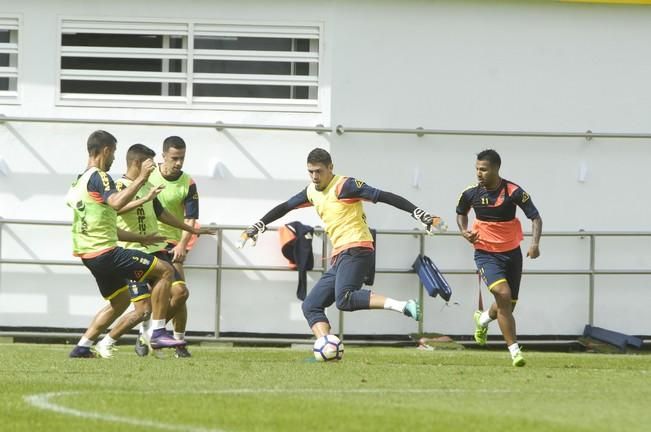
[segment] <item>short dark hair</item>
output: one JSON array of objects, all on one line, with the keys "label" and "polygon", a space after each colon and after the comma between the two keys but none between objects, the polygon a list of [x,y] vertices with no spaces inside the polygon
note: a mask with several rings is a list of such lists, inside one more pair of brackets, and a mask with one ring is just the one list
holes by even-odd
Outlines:
[{"label": "short dark hair", "polygon": [[499,154],[495,150],[491,149],[487,149],[482,151],[477,154],[477,161],[488,161],[491,165],[499,167],[501,166],[501,159]]},{"label": "short dark hair", "polygon": [[330,154],[325,150],[321,148],[314,148],[308,155],[307,159],[307,163],[312,164],[316,164],[320,163],[328,166],[332,164],[332,160]]},{"label": "short dark hair", "polygon": [[97,156],[101,152],[103,148],[115,146],[118,140],[111,134],[103,130],[96,130],[88,136],[87,144],[87,148],[89,156]]},{"label": "short dark hair", "polygon": [[156,154],[154,150],[142,144],[138,143],[134,144],[128,149],[126,157],[127,163],[129,165],[135,161],[143,161],[150,158],[154,158]]},{"label": "short dark hair", "polygon": [[181,137],[177,136],[170,136],[165,139],[163,143],[163,152],[167,152],[170,148],[183,149],[187,148],[186,147],[186,143],[185,142]]}]

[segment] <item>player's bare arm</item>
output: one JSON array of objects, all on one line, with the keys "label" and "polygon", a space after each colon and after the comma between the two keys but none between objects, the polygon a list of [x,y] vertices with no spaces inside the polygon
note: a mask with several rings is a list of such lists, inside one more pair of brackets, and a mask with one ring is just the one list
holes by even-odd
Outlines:
[{"label": "player's bare arm", "polygon": [[140,173],[129,186],[118,192],[111,194],[107,200],[107,204],[114,209],[118,211],[127,204],[132,201],[138,191],[145,183],[148,179],[151,172],[155,169],[155,165],[152,159],[148,159],[143,161]]},{"label": "player's bare arm", "polygon": [[121,208],[118,212],[118,214],[123,214],[128,212],[152,200],[160,194],[160,192],[164,189],[165,185],[161,185],[151,189],[147,195],[141,198],[131,201]]},{"label": "player's bare arm", "polygon": [[[181,235],[181,238],[178,244],[174,246],[171,251],[172,255],[172,261],[174,262],[183,263],[187,255],[187,246],[191,237],[195,232],[184,230]],[[193,227],[197,219],[184,219],[184,225],[188,225],[189,227]]]},{"label": "player's bare arm", "polygon": [[459,229],[463,237],[472,244],[476,242],[479,238],[478,232],[468,230],[468,215],[463,215],[457,214],[456,220]]},{"label": "player's bare arm", "polygon": [[534,259],[540,256],[539,244],[541,236],[542,228],[542,220],[540,215],[532,220],[532,242],[529,248],[527,253],[527,257]]},{"label": "player's bare arm", "polygon": [[158,220],[166,224],[182,230],[189,233],[197,235],[214,235],[218,229],[215,227],[205,227],[197,228],[182,221],[166,210],[164,208],[162,212],[158,217]]}]

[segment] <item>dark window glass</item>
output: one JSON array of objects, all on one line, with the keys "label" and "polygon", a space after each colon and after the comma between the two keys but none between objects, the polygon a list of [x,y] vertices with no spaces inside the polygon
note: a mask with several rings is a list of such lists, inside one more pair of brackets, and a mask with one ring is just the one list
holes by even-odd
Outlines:
[{"label": "dark window glass", "polygon": [[258,74],[281,75],[291,75],[291,63],[285,62],[242,61],[218,60],[196,60],[194,63],[194,72],[201,73],[247,74]]},{"label": "dark window glass", "polygon": [[216,37],[196,37],[194,43],[195,49],[231,50],[247,50],[270,51],[292,51],[292,39],[286,38],[269,38],[247,37]]},{"label": "dark window glass", "polygon": [[294,96],[293,99],[309,99],[309,88],[306,86],[302,86],[300,87],[295,87],[293,88],[294,92]]},{"label": "dark window glass", "polygon": [[82,57],[63,57],[61,63],[62,69],[98,70],[133,71],[162,71],[162,60],[158,59],[143,59],[121,58],[104,58]]},{"label": "dark window glass", "polygon": [[108,94],[139,95],[161,95],[162,83],[138,82],[129,82],[97,81],[66,80],[61,80],[61,92],[66,93]]},{"label": "dark window glass", "polygon": [[223,84],[194,84],[193,89],[194,96],[226,97],[247,98],[278,98],[285,99],[290,97],[290,86],[241,85]]},{"label": "dark window glass", "polygon": [[123,47],[146,48],[161,48],[163,45],[163,36],[159,35],[136,35],[114,34],[73,33],[75,34],[63,34],[62,41],[62,46],[86,46],[109,47]]}]

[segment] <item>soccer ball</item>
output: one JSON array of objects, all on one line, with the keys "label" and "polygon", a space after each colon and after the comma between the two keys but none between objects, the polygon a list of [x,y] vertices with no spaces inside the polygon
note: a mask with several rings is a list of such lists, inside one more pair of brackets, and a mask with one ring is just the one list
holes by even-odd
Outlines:
[{"label": "soccer ball", "polygon": [[344,350],[344,345],[338,337],[334,335],[325,335],[316,340],[313,347],[313,353],[317,361],[323,361],[340,360],[343,358]]}]

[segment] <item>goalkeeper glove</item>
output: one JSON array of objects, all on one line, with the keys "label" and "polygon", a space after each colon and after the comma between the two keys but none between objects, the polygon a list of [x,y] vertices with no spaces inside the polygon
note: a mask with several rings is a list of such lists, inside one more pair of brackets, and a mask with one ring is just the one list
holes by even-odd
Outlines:
[{"label": "goalkeeper glove", "polygon": [[421,222],[426,228],[427,234],[433,234],[435,229],[436,231],[443,232],[447,231],[447,225],[440,217],[431,215],[422,209],[417,208],[412,212],[412,217]]},{"label": "goalkeeper glove", "polygon": [[250,239],[252,240],[252,246],[256,246],[258,235],[266,231],[266,224],[262,221],[257,221],[242,232],[240,236],[240,240],[237,245],[238,249],[244,247],[245,243]]}]

